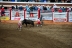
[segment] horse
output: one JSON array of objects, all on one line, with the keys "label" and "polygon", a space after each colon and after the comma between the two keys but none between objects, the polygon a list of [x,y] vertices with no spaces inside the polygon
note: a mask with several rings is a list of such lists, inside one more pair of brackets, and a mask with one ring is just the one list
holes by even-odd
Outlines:
[{"label": "horse", "polygon": [[22,21],[22,25],[24,25],[25,24],[27,28],[27,24],[31,24],[34,28],[34,21],[25,19]]}]

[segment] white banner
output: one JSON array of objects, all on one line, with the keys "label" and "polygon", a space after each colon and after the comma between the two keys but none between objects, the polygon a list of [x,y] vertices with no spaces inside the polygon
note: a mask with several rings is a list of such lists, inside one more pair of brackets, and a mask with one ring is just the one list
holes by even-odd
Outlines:
[{"label": "white banner", "polygon": [[69,22],[72,22],[72,12],[69,12]]},{"label": "white banner", "polygon": [[32,12],[28,13],[30,12],[26,12],[26,19],[27,19],[35,21],[38,19],[38,12],[36,11]]},{"label": "white banner", "polygon": [[19,19],[24,20],[24,11],[16,10],[12,10],[11,13],[11,20],[21,20]]},{"label": "white banner", "polygon": [[55,12],[53,14],[53,21],[56,22],[67,22],[67,12],[61,12],[63,13]]},{"label": "white banner", "polygon": [[47,12],[49,13],[41,13],[42,19],[43,20],[54,20],[52,19],[53,15],[52,12]]}]

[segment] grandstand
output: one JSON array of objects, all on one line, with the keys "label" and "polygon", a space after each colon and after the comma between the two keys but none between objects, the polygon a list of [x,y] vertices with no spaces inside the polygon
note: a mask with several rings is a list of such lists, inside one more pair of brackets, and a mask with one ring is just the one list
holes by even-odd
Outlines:
[{"label": "grandstand", "polygon": [[[7,6],[7,9],[11,8],[13,5],[16,9],[16,5],[18,8],[18,10],[21,5],[24,9],[26,6],[27,5],[29,5],[29,8],[33,6],[43,6],[47,8],[49,7],[50,9],[53,5],[57,5],[56,10],[59,11],[57,10],[64,7],[65,8],[71,8],[70,10],[72,11],[72,7],[72,3],[56,3],[44,2],[46,3],[38,2],[0,2],[0,6],[2,6],[2,5],[6,8]],[[67,23],[68,21],[68,15],[67,17]],[[45,13],[46,11],[48,9],[45,9]],[[64,11],[62,12],[68,12],[66,11],[68,10]],[[53,22],[53,20],[49,21],[52,22]],[[48,10],[51,11],[51,9]],[[37,10],[36,9],[36,11],[37,11]],[[47,22],[47,21],[46,20],[46,22]]]}]

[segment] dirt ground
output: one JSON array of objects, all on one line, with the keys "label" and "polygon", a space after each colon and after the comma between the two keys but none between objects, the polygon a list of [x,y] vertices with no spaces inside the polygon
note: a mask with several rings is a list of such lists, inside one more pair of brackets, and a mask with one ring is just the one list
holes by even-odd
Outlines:
[{"label": "dirt ground", "polygon": [[20,32],[17,28],[17,24],[10,24],[4,23],[0,23],[0,48],[72,48],[72,25],[59,25],[55,24],[57,25],[53,24],[54,25],[51,24],[47,25],[43,25],[41,28],[40,26],[38,27],[34,26],[36,27],[30,27],[28,24],[28,27],[23,26],[21,31]]}]

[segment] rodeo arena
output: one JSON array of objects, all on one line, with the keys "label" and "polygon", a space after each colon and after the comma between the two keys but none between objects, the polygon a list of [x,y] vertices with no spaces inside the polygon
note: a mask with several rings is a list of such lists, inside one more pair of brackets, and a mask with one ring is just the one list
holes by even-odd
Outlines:
[{"label": "rodeo arena", "polygon": [[55,0],[58,2],[51,2],[51,0],[44,0],[44,2],[38,2],[38,0],[34,1],[35,0],[29,0],[29,3],[27,0],[24,1],[27,1],[28,2],[23,2],[24,0],[21,0],[21,3],[20,0],[15,0],[11,1],[7,0],[9,1],[4,1],[0,0],[0,48],[72,48],[72,0]]}]

